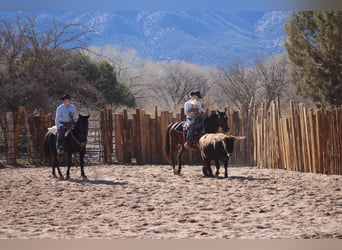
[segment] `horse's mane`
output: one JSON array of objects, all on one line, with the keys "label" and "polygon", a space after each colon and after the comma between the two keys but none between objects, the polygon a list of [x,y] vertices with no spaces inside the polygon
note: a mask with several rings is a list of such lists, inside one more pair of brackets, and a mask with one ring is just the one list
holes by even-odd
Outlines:
[{"label": "horse's mane", "polygon": [[204,126],[205,132],[210,133],[217,132],[215,131],[216,127],[214,123],[215,123],[216,120],[217,122],[218,117],[217,113],[212,113],[212,114],[204,119]]},{"label": "horse's mane", "polygon": [[[74,127],[73,128],[73,132],[77,134],[80,132],[82,132],[81,130],[80,125],[82,118],[81,120],[82,116],[79,116],[76,122]],[[83,132],[87,132],[88,131],[83,131]]]}]

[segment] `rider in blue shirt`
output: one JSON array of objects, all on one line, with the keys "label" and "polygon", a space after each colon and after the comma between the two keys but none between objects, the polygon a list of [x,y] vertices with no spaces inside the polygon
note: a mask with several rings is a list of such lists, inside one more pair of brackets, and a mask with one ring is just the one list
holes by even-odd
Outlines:
[{"label": "rider in blue shirt", "polygon": [[73,104],[70,103],[71,99],[70,95],[66,94],[60,99],[63,100],[63,104],[59,105],[56,110],[55,125],[56,125],[58,130],[56,144],[58,154],[62,154],[62,142],[65,132],[70,128],[71,128],[74,123],[74,120],[77,119],[78,115],[76,108]]}]

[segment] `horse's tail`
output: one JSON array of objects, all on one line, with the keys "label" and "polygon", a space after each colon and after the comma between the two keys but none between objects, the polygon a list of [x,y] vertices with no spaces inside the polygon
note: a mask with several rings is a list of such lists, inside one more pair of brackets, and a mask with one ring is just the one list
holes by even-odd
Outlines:
[{"label": "horse's tail", "polygon": [[44,155],[46,159],[48,156],[50,156],[50,150],[48,141],[49,133],[50,132],[47,132],[44,137]]},{"label": "horse's tail", "polygon": [[55,135],[50,132],[47,132],[44,137],[44,155],[45,163],[50,163],[51,161],[51,156],[56,155],[54,154],[58,153],[53,151],[56,150],[55,143],[55,138],[54,140]]},{"label": "horse's tail", "polygon": [[165,143],[163,147],[164,151],[163,149],[164,156],[169,163],[173,162],[171,160],[171,156],[170,147],[171,149],[170,140],[170,131],[173,124],[174,123],[172,123],[168,125],[166,131]]}]

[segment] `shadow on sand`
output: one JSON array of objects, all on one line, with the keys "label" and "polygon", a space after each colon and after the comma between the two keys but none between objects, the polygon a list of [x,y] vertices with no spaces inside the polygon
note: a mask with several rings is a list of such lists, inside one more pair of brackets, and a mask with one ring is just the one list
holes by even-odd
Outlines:
[{"label": "shadow on sand", "polygon": [[211,178],[220,179],[224,180],[223,179],[231,180],[248,181],[269,181],[272,179],[270,178],[255,178],[251,176],[228,176],[228,179],[222,176],[214,177],[216,176],[212,177],[208,177],[202,176],[202,178]]},{"label": "shadow on sand", "polygon": [[272,179],[270,178],[255,178],[251,176],[228,176],[228,179],[231,180],[249,181],[268,181]]},{"label": "shadow on sand", "polygon": [[78,179],[71,179],[67,181],[81,184],[85,184],[102,185],[120,186],[128,185],[127,184],[129,183],[125,181],[121,182],[117,182],[108,180],[92,180],[86,179],[88,180]]}]

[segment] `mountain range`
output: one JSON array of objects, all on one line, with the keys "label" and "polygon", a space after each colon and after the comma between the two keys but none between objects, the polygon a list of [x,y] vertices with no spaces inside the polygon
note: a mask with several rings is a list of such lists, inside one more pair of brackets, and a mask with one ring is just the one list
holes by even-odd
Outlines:
[{"label": "mountain range", "polygon": [[[123,49],[134,48],[142,58],[148,58],[156,61],[179,60],[186,61],[203,65],[214,66],[226,65],[234,60],[240,60],[248,64],[252,63],[255,57],[259,55],[266,56],[285,52],[283,42],[286,37],[284,30],[284,24],[292,13],[284,11],[262,12],[252,12],[246,11],[242,12],[210,11],[206,12],[194,11],[131,11],[109,12],[81,12],[71,11],[69,12],[22,12],[28,16],[35,15],[37,19],[37,25],[43,29],[47,23],[47,19],[53,16],[59,21],[65,23],[75,22],[83,24],[94,31],[87,42],[88,46],[103,46],[109,44],[116,45]],[[10,17],[17,13],[0,12],[2,17]]]}]

